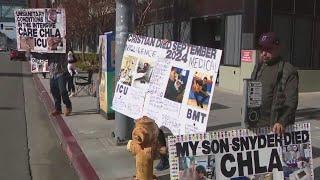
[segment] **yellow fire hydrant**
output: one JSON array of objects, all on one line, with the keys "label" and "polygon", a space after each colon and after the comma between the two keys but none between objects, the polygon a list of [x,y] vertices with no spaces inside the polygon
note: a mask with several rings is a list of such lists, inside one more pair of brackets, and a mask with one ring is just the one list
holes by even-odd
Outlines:
[{"label": "yellow fire hydrant", "polygon": [[152,180],[157,178],[153,174],[153,162],[159,150],[158,143],[158,137],[159,131],[158,127],[154,121],[148,117],[144,116],[136,121],[135,127],[132,133],[132,140],[129,141],[127,145],[127,150],[131,152],[135,156],[136,162],[136,180]]}]

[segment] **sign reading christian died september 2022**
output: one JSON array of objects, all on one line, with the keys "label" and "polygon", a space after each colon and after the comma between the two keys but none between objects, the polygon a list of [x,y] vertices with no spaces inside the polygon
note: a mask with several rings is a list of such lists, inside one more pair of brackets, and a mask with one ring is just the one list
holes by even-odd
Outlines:
[{"label": "sign reading christian died september 2022", "polygon": [[189,44],[135,35],[131,34],[128,38],[123,57],[119,80],[115,89],[115,93],[113,101],[113,109],[130,117],[136,119],[145,115],[155,120],[159,127],[164,126],[171,130],[174,135],[189,133],[200,133],[205,132],[213,94],[222,52],[221,50],[205,47],[191,45]]},{"label": "sign reading christian died september 2022", "polygon": [[22,51],[40,52],[53,53],[66,53],[66,27],[65,10],[60,8],[55,9],[19,9],[15,11],[15,17],[17,40],[17,50]]},{"label": "sign reading christian died september 2022", "polygon": [[280,180],[286,179],[295,180],[310,180],[314,179],[312,155],[312,151],[310,127],[308,122],[303,124],[295,124],[294,126],[288,127],[286,133],[282,136],[272,133],[270,128],[262,128],[251,131],[247,129],[239,129],[231,131],[175,136],[170,136],[168,140],[169,146],[170,172],[171,180],[202,179],[225,180],[230,179],[234,180],[239,179],[249,179]]}]

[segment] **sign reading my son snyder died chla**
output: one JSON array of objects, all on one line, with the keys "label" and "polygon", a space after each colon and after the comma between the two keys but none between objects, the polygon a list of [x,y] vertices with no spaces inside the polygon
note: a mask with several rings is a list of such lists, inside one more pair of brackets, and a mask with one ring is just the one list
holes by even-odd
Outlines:
[{"label": "sign reading my son snyder died chla", "polygon": [[247,129],[241,129],[223,132],[214,132],[198,134],[176,136],[172,136],[168,138],[170,162],[170,174],[172,180],[202,179],[225,180],[310,180],[314,179],[312,155],[312,151],[310,127],[309,123],[297,124],[287,128],[286,133],[282,136],[272,133],[270,128],[262,128],[251,131]]},{"label": "sign reading my son snyder died chla", "polygon": [[32,52],[60,53],[66,53],[66,29],[65,10],[59,8],[57,9],[19,9],[15,11],[15,19],[17,39],[17,49],[20,51],[25,51],[29,50]]},{"label": "sign reading my son snyder died chla", "polygon": [[113,109],[132,118],[136,119],[145,115],[155,120],[159,127],[164,126],[170,129],[174,135],[189,133],[205,132],[213,94],[222,52],[221,50],[205,47],[191,45],[189,44],[135,35],[131,34],[128,38],[123,57],[120,73],[119,80],[115,89],[115,93],[113,101]]}]

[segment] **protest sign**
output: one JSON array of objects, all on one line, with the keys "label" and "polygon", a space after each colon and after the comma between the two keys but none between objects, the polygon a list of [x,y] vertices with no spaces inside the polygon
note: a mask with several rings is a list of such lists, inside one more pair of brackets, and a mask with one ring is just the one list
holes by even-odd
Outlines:
[{"label": "protest sign", "polygon": [[15,19],[17,39],[17,50],[22,51],[40,52],[55,53],[66,53],[66,29],[65,10],[59,8],[57,9],[19,9],[15,11]]},{"label": "protest sign", "polygon": [[253,130],[242,129],[220,132],[214,132],[198,134],[175,136],[168,137],[170,166],[170,174],[172,180],[197,179],[205,176],[208,179],[220,180],[229,179],[274,179],[278,180],[285,179],[304,179],[309,180],[314,179],[312,155],[312,151],[310,127],[309,123],[292,125],[286,129],[286,133],[282,136],[272,133],[270,128],[261,128]]},{"label": "protest sign", "polygon": [[168,128],[174,135],[188,133],[205,132],[213,94],[222,52],[221,50],[206,47],[196,46],[184,43],[170,41],[135,35],[130,34],[128,39],[123,57],[118,84],[117,84],[113,101],[113,109],[130,117],[136,119],[145,115],[155,120],[159,127],[164,126]]},{"label": "protest sign", "polygon": [[30,65],[31,63],[31,71],[32,73],[36,73],[49,72],[48,63],[48,59],[39,59],[32,57],[31,60]]}]

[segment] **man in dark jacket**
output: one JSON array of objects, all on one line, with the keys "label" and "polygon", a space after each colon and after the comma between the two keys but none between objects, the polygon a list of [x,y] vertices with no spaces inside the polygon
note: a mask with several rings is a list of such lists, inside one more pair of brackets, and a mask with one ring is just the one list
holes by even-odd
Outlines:
[{"label": "man in dark jacket", "polygon": [[297,108],[298,102],[298,74],[295,68],[288,62],[283,59],[280,55],[280,42],[275,33],[269,32],[261,35],[259,42],[261,48],[260,61],[256,65],[252,74],[251,78],[258,81],[262,82],[262,96],[261,117],[257,123],[257,127],[269,126],[273,127],[273,131],[278,134],[282,134],[284,130],[287,125],[294,124],[295,120],[295,113]]}]

